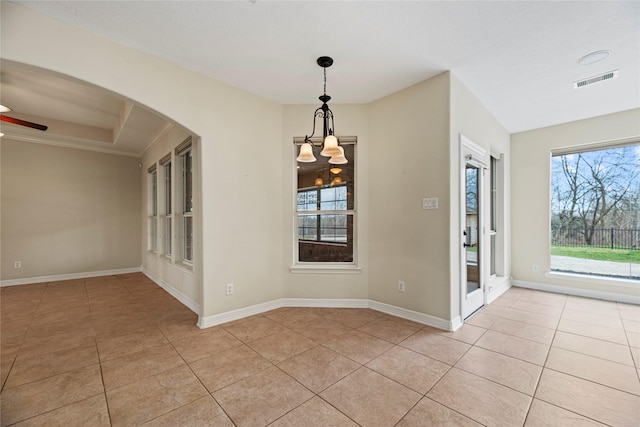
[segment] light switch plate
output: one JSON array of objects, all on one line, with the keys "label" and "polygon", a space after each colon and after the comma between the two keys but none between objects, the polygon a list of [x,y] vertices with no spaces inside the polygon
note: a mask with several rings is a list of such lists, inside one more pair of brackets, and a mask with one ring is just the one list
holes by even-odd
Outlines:
[{"label": "light switch plate", "polygon": [[433,197],[431,198],[423,198],[423,209],[437,209],[438,207],[438,199],[437,197]]}]

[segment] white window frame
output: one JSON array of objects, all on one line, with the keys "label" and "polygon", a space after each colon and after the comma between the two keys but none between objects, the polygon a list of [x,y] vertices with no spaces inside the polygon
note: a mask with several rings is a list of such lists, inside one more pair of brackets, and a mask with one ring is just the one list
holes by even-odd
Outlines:
[{"label": "white window frame", "polygon": [[166,257],[171,258],[173,250],[173,190],[172,186],[173,180],[173,165],[171,155],[170,153],[159,162],[162,170],[162,203],[163,209],[162,216],[163,228],[163,252]]},{"label": "white window frame", "polygon": [[[194,210],[195,206],[194,193],[194,158],[193,153],[192,138],[189,137],[175,149],[176,161],[176,178],[180,180],[175,185],[176,191],[174,196],[176,211],[174,218],[175,224],[180,226],[175,231],[179,234],[180,238],[176,239],[176,244],[173,252],[179,252],[174,255],[177,261],[189,268],[193,268],[195,243],[194,234]],[[191,184],[191,199],[188,203],[185,197],[188,197],[187,186],[188,178]],[[190,168],[190,174],[187,178],[186,161],[187,156],[191,159]],[[191,221],[191,233],[189,236],[187,223]],[[191,249],[189,258],[189,244]],[[178,247],[178,239],[181,245]]]},{"label": "white window frame", "polygon": [[157,254],[158,248],[158,195],[157,186],[158,182],[157,169],[154,163],[148,170],[148,193],[147,197],[148,203],[147,209],[148,213],[148,250]]},{"label": "white window frame", "polygon": [[[294,140],[293,171],[294,169],[293,178],[294,182],[293,189],[294,193],[293,198],[293,264],[290,270],[293,273],[305,273],[309,272],[318,273],[358,273],[361,271],[358,265],[358,217],[357,213],[358,209],[358,178],[357,155],[357,137],[339,137],[340,144],[343,145],[349,144],[354,146],[354,150],[353,158],[347,159],[354,165],[354,200],[353,209],[336,211],[313,211],[313,214],[337,214],[342,215],[347,214],[353,218],[353,248],[352,261],[348,262],[317,262],[299,261],[299,222],[298,220],[299,214],[312,214],[311,211],[298,211],[297,197],[299,190],[306,190],[303,188],[298,188],[297,181],[298,177],[296,157],[298,155],[299,147],[304,142],[304,138],[295,137]],[[319,138],[313,138],[312,142],[319,144],[322,140]]]}]

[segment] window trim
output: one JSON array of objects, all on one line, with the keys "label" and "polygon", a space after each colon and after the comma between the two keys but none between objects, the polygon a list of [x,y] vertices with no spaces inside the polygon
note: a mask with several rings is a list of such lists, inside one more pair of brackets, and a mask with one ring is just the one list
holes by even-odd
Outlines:
[{"label": "window trim", "polygon": [[[177,262],[188,268],[192,269],[194,264],[194,250],[195,239],[193,231],[194,225],[194,203],[193,199],[194,191],[194,152],[192,142],[192,138],[189,137],[175,148],[175,156],[179,158],[180,170],[176,172],[176,176],[179,176],[180,182],[180,194],[174,196],[175,201],[180,200],[179,210],[176,205],[176,212],[180,212],[179,216],[180,228],[180,252],[177,257]],[[192,199],[190,204],[191,208],[190,212],[186,210],[186,183],[185,160],[187,153],[190,153],[191,161],[191,195]],[[191,218],[191,259],[186,258],[187,252],[187,242],[188,242],[186,230],[187,226],[187,218]]]},{"label": "window trim", "polygon": [[158,183],[158,172],[155,163],[147,169],[147,174],[148,192],[147,196],[148,238],[147,251],[158,254]]}]

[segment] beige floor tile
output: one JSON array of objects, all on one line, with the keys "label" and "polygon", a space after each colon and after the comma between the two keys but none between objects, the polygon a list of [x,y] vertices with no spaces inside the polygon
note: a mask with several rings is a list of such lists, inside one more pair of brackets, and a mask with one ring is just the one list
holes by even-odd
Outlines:
[{"label": "beige floor tile", "polygon": [[523,293],[519,299],[519,301],[524,301],[539,304],[551,306],[559,308],[563,308],[568,300],[568,296],[564,294],[553,293],[531,290],[527,290],[529,291]]},{"label": "beige floor tile", "polygon": [[227,426],[232,427],[233,423],[211,396],[206,396],[178,408],[164,415],[162,415],[142,425],[149,427],[176,427],[174,426],[187,427],[212,426],[221,427]]},{"label": "beige floor tile", "polygon": [[431,329],[424,328],[417,333],[400,343],[401,346],[417,352],[450,365],[454,365],[471,346],[468,344],[443,336]]},{"label": "beige floor tile", "polygon": [[628,342],[631,347],[640,348],[640,334],[628,331],[627,330],[626,334],[628,341]]},{"label": "beige floor tile", "polygon": [[602,315],[581,311],[577,311],[565,309],[562,315],[562,319],[567,319],[588,324],[620,330],[624,329],[621,319],[617,313],[615,316]]},{"label": "beige floor tile", "polygon": [[263,316],[282,324],[287,327],[296,324],[309,321],[316,321],[321,320],[320,316],[304,309],[305,308],[288,307],[284,307],[279,309],[263,313]]},{"label": "beige floor tile", "polygon": [[187,362],[192,362],[207,356],[231,349],[235,347],[239,346],[243,343],[223,329],[219,328],[215,328],[202,335],[187,337],[173,341],[174,347]]},{"label": "beige floor tile", "polygon": [[96,365],[99,361],[95,344],[91,344],[82,347],[67,349],[42,355],[31,357],[18,357],[14,363],[13,367],[4,388],[9,388],[50,377],[91,365]]},{"label": "beige floor tile", "polygon": [[528,395],[533,396],[540,375],[542,371],[542,367],[528,362],[498,353],[477,347],[473,347],[456,363],[455,367],[516,390]]},{"label": "beige floor tile", "polygon": [[114,337],[106,337],[100,336],[96,338],[98,347],[100,360],[104,361],[150,348],[157,347],[168,343],[168,341],[159,329],[155,328],[141,331],[126,335],[122,335]]},{"label": "beige floor tile", "polygon": [[559,316],[551,316],[525,311],[519,309],[500,307],[493,307],[493,304],[486,307],[486,312],[499,317],[541,327],[555,329],[557,326],[559,320]]},{"label": "beige floor tile", "polygon": [[99,313],[92,313],[93,325],[96,336],[106,336],[113,337],[130,334],[136,332],[153,328],[155,325],[145,312],[137,312],[126,314],[120,314],[116,316],[109,312]]},{"label": "beige floor tile", "polygon": [[499,319],[499,317],[484,313],[481,309],[480,311],[475,313],[469,318],[465,320],[465,324],[477,326],[482,328],[489,329]]},{"label": "beige floor tile", "polygon": [[313,393],[308,390],[278,368],[272,367],[215,392],[213,396],[237,426],[263,426],[272,422],[313,397]]},{"label": "beige floor tile", "polygon": [[107,392],[107,399],[111,420],[113,426],[128,426],[140,424],[158,417],[207,395],[207,391],[193,374],[187,366],[182,366]]},{"label": "beige floor tile", "polygon": [[551,370],[545,369],[542,374],[536,394],[536,398],[567,410],[609,425],[635,427],[640,413],[640,397],[572,376]]},{"label": "beige floor tile", "polygon": [[100,371],[100,366],[96,364],[23,385],[4,390],[2,394],[0,415],[2,425],[12,424],[88,398],[104,392]]},{"label": "beige floor tile", "polygon": [[329,316],[329,319],[345,325],[352,328],[359,328],[368,323],[376,321],[380,318],[375,311],[368,309],[347,308],[349,309],[342,309]]},{"label": "beige floor tile", "polygon": [[577,414],[547,403],[534,398],[525,423],[525,427],[556,427],[560,426],[573,427],[604,427],[605,425],[581,416]]},{"label": "beige floor tile", "polygon": [[95,336],[93,327],[88,320],[81,323],[77,323],[73,319],[69,319],[36,325],[30,325],[30,326],[25,338],[27,340],[35,340],[49,337],[53,335],[57,335],[71,337]]},{"label": "beige floor tile", "polygon": [[270,425],[270,427],[289,427],[312,426],[354,427],[357,427],[357,424],[320,398],[315,397],[304,403],[284,416],[280,418]]},{"label": "beige floor tile", "polygon": [[350,359],[360,364],[365,364],[381,354],[393,346],[393,344],[389,342],[358,331],[351,331],[339,337],[324,344],[325,346]]},{"label": "beige floor tile", "polygon": [[470,373],[453,368],[431,390],[426,396],[484,425],[501,426],[518,426],[523,425],[531,400],[529,396]]},{"label": "beige floor tile", "polygon": [[525,311],[535,313],[556,317],[560,317],[563,311],[563,308],[542,303],[538,303],[530,301],[519,300],[511,305],[511,308]]},{"label": "beige floor tile", "polygon": [[218,326],[202,329],[197,326],[196,323],[191,320],[178,320],[174,319],[174,320],[159,323],[158,327],[167,339],[172,342],[189,337],[194,337],[200,335],[204,335],[215,329],[223,329]]},{"label": "beige floor tile", "polygon": [[406,323],[400,322],[386,318],[380,318],[380,319],[366,324],[358,329],[360,331],[392,343],[397,344],[410,336],[422,328]]},{"label": "beige floor tile", "polygon": [[552,346],[576,352],[627,365],[635,366],[628,346],[611,342],[569,333],[561,331],[557,331]]},{"label": "beige floor tile", "polygon": [[4,364],[13,362],[17,356],[18,352],[22,347],[25,340],[23,336],[17,335],[19,336],[8,336],[10,337],[3,336],[1,337],[0,346],[0,363]]},{"label": "beige floor tile", "polygon": [[448,331],[439,331],[440,334],[453,339],[464,342],[468,344],[473,344],[485,333],[487,329],[465,323],[462,327],[457,330],[452,332]]},{"label": "beige floor tile", "polygon": [[353,329],[332,320],[322,318],[324,319],[303,322],[296,324],[290,325],[291,330],[293,330],[314,341],[321,344],[334,339],[352,330]]},{"label": "beige floor tile", "polygon": [[553,339],[555,331],[554,329],[546,328],[508,319],[499,319],[491,326],[491,330],[518,337],[540,343],[550,345]]},{"label": "beige floor tile", "polygon": [[2,390],[5,384],[5,382],[8,376],[13,365],[13,361],[9,362],[0,364],[0,391]]},{"label": "beige floor tile", "polygon": [[545,366],[550,369],[602,384],[628,393],[632,393],[640,396],[640,382],[633,367],[570,351],[554,347],[552,347],[549,354],[547,362]]},{"label": "beige floor tile", "polygon": [[275,333],[284,331],[286,328],[278,323],[265,317],[260,316],[249,320],[221,325],[224,329],[240,340],[246,343]]},{"label": "beige floor tile", "polygon": [[424,398],[396,425],[399,427],[423,427],[427,426],[434,427],[480,427],[480,424],[428,398]]},{"label": "beige floor tile", "polygon": [[353,420],[362,426],[393,426],[421,399],[421,395],[367,368],[363,367],[338,382],[321,393],[321,397]]},{"label": "beige floor tile", "polygon": [[399,346],[395,346],[367,364],[367,367],[421,394],[425,394],[451,367],[444,363]]},{"label": "beige floor tile", "polygon": [[543,366],[549,350],[549,345],[539,343],[515,336],[505,334],[489,330],[476,342],[476,346],[532,363],[538,365]]},{"label": "beige floor tile", "polygon": [[283,370],[313,392],[318,393],[335,383],[360,367],[361,365],[346,357],[341,355],[330,349],[323,346],[317,346],[286,360],[278,365]]},{"label": "beige floor tile", "polygon": [[96,427],[101,426],[111,426],[104,392],[93,397],[74,403],[62,407],[16,424],[17,427],[27,427],[31,426],[36,427],[44,426],[51,427],[88,426]]},{"label": "beige floor tile", "polygon": [[569,296],[566,303],[565,308],[571,310],[584,312],[601,315],[617,317],[619,316],[618,306],[616,302],[573,296]]},{"label": "beige floor tile", "polygon": [[247,344],[250,347],[272,363],[276,364],[318,345],[318,344],[302,335],[289,330],[283,331],[260,338]]},{"label": "beige floor tile", "polygon": [[206,357],[190,363],[190,367],[205,386],[211,393],[227,386],[258,372],[273,366],[270,362],[251,349],[247,345],[243,345]]},{"label": "beige floor tile", "polygon": [[32,339],[25,339],[19,350],[19,354],[21,358],[27,358],[68,349],[85,347],[91,345],[95,345],[96,341],[95,336],[68,336],[65,334],[59,334],[47,337]]},{"label": "beige floor tile", "polygon": [[623,319],[623,324],[624,328],[627,332],[640,333],[640,320]]},{"label": "beige floor tile", "polygon": [[165,371],[185,365],[183,360],[170,344],[166,344],[161,346],[151,348],[102,362],[102,372],[105,388],[107,391],[156,375]]},{"label": "beige floor tile", "polygon": [[640,348],[634,347],[629,347],[630,350],[636,367],[640,369]]},{"label": "beige floor tile", "polygon": [[569,319],[561,319],[557,330],[566,332],[589,337],[626,345],[627,343],[627,338],[623,329],[615,329],[582,322]]},{"label": "beige floor tile", "polygon": [[632,304],[618,303],[617,307],[618,307],[619,312],[622,319],[638,321],[640,320],[640,305]]}]

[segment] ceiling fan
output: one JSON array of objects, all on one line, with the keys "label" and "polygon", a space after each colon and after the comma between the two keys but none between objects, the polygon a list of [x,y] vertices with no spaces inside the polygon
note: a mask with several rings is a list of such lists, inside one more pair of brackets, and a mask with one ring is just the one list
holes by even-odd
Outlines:
[{"label": "ceiling fan", "polygon": [[[3,115],[0,115],[0,121],[2,121],[19,125],[39,130],[44,131],[48,130],[48,126],[19,119]],[[13,110],[3,105],[0,105],[0,113],[9,112]]]}]

